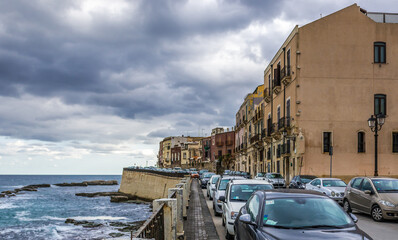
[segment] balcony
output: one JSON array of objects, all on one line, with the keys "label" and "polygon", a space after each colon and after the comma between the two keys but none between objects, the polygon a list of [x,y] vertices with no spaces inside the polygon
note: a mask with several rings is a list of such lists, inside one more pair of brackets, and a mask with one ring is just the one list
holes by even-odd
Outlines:
[{"label": "balcony", "polygon": [[217,141],[216,144],[217,147],[221,147],[225,144],[221,141]]},{"label": "balcony", "polygon": [[281,82],[279,78],[275,78],[273,81],[273,91],[276,95],[277,94],[281,92]]},{"label": "balcony", "polygon": [[233,140],[227,140],[226,143],[227,146],[229,146],[233,145]]},{"label": "balcony", "polygon": [[284,117],[280,119],[279,118],[278,125],[278,131],[281,131],[285,129],[290,129],[291,125],[291,117]]},{"label": "balcony", "polygon": [[287,140],[287,142],[281,146],[283,147],[282,150],[282,156],[285,157],[290,156],[291,154],[291,150],[290,152],[291,147],[290,140]]},{"label": "balcony", "polygon": [[252,137],[251,136],[250,143],[253,144],[259,141],[259,136],[261,135],[257,134],[255,135]]},{"label": "balcony", "polygon": [[265,102],[269,103],[271,100],[271,92],[269,88],[265,88],[264,93],[264,98]]},{"label": "balcony", "polygon": [[280,75],[281,73],[281,79],[282,83],[286,86],[290,84],[292,80],[291,75],[291,69],[290,69],[291,67],[289,65],[283,68],[282,69]]}]

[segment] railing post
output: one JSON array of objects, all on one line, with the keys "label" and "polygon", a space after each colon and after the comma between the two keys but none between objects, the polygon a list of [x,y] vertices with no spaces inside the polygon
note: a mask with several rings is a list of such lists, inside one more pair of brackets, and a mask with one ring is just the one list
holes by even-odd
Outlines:
[{"label": "railing post", "polygon": [[182,188],[171,188],[169,189],[168,190],[168,195],[169,199],[175,192],[175,197],[177,200],[177,216],[176,221],[177,219],[176,226],[176,230],[177,238],[179,239],[184,238],[184,234],[183,223],[184,219],[183,218],[183,209],[185,208],[183,200],[183,195],[184,189]]},{"label": "railing post", "polygon": [[153,201],[153,210],[158,209],[164,202],[164,210],[163,208],[164,216],[164,239],[167,240],[175,240],[176,238],[176,233],[177,213],[177,199],[157,199]]},{"label": "railing post", "polygon": [[183,195],[182,204],[182,215],[184,219],[187,219],[187,208],[188,202],[187,197],[188,193],[187,184],[185,183],[180,183],[175,186],[178,188],[182,188],[183,190],[183,192],[182,197]]}]

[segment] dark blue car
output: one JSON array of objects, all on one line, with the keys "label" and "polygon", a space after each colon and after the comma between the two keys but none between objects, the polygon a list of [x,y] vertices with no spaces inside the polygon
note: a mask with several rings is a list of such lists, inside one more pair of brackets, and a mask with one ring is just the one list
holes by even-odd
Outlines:
[{"label": "dark blue car", "polygon": [[320,193],[305,190],[287,189],[282,190],[275,190],[259,191],[255,192],[241,209],[234,223],[235,231],[235,239],[245,240],[256,239],[273,240],[282,239],[373,239],[356,226],[357,219],[354,215],[346,213],[335,201]]}]

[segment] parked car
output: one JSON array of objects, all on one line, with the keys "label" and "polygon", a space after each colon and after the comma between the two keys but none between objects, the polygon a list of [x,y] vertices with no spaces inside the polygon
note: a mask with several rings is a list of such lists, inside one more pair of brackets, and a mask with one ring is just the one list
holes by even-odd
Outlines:
[{"label": "parked car", "polygon": [[289,188],[304,189],[305,189],[305,184],[309,183],[309,182],[318,177],[311,175],[296,175],[298,176],[294,176],[289,185]]},{"label": "parked car", "polygon": [[197,171],[191,171],[191,177],[194,178],[199,178],[199,175]]},{"label": "parked car", "polygon": [[220,178],[219,178],[214,189],[212,189],[214,193],[213,194],[213,206],[214,212],[216,216],[220,216],[222,213],[222,204],[223,202],[219,199],[221,196],[225,196],[225,193],[226,187],[229,181],[230,181],[233,179],[245,179],[245,178],[238,176],[224,176]]},{"label": "parked car", "polygon": [[230,170],[224,170],[223,174],[221,175],[231,175],[232,171]]},{"label": "parked car", "polygon": [[306,189],[320,192],[328,196],[336,201],[342,205],[343,204],[344,192],[347,185],[345,182],[340,179],[336,178],[317,178],[306,184]]},{"label": "parked car", "polygon": [[266,180],[266,176],[265,178],[266,174],[267,173],[260,172],[256,174],[255,179],[260,180]]},{"label": "parked car", "polygon": [[209,172],[209,170],[205,169],[203,169],[199,171],[200,180],[202,178],[204,173]]},{"label": "parked car", "polygon": [[265,181],[259,180],[231,180],[228,184],[226,189],[225,196],[220,196],[219,200],[223,202],[222,211],[223,209],[222,218],[222,225],[226,227],[227,233],[225,238],[230,239],[235,235],[234,228],[234,222],[241,208],[251,196],[253,192],[260,190],[266,190],[273,189],[273,185]]},{"label": "parked car", "polygon": [[349,183],[345,191],[344,204],[344,210],[350,213],[353,209],[370,215],[374,221],[381,221],[385,219],[391,219],[398,220],[398,179],[391,178],[367,177],[355,177]]},{"label": "parked car", "polygon": [[357,218],[351,213],[347,213],[334,201],[321,193],[312,191],[293,189],[273,190],[259,191],[255,192],[241,209],[234,223],[235,231],[235,239],[246,240],[255,239],[259,240],[266,239],[360,239],[373,239],[356,226]]},{"label": "parked car", "polygon": [[286,186],[286,182],[282,175],[279,173],[266,173],[265,178],[266,180],[272,184],[273,184],[274,188],[285,188]]},{"label": "parked car", "polygon": [[207,172],[205,173],[204,173],[202,178],[200,180],[201,184],[201,188],[203,189],[207,187],[207,184],[213,174],[214,175],[216,174],[211,172]]},{"label": "parked car", "polygon": [[213,175],[208,182],[207,189],[207,198],[208,196],[210,201],[211,200],[213,199],[213,195],[214,193],[213,189],[215,189],[216,184],[218,180],[221,176],[219,175]]},{"label": "parked car", "polygon": [[251,179],[250,173],[248,172],[241,172],[241,174],[240,175],[245,178],[247,179]]}]

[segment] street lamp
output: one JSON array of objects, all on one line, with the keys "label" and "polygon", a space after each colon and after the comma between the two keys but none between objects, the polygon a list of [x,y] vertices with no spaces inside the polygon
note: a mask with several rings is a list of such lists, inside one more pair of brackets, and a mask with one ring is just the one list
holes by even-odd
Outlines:
[{"label": "street lamp", "polygon": [[379,115],[372,115],[368,120],[368,124],[372,132],[374,132],[375,140],[375,165],[374,176],[378,176],[378,140],[377,142],[378,133],[382,128],[382,127],[385,122],[385,115],[381,114],[377,114]]}]

